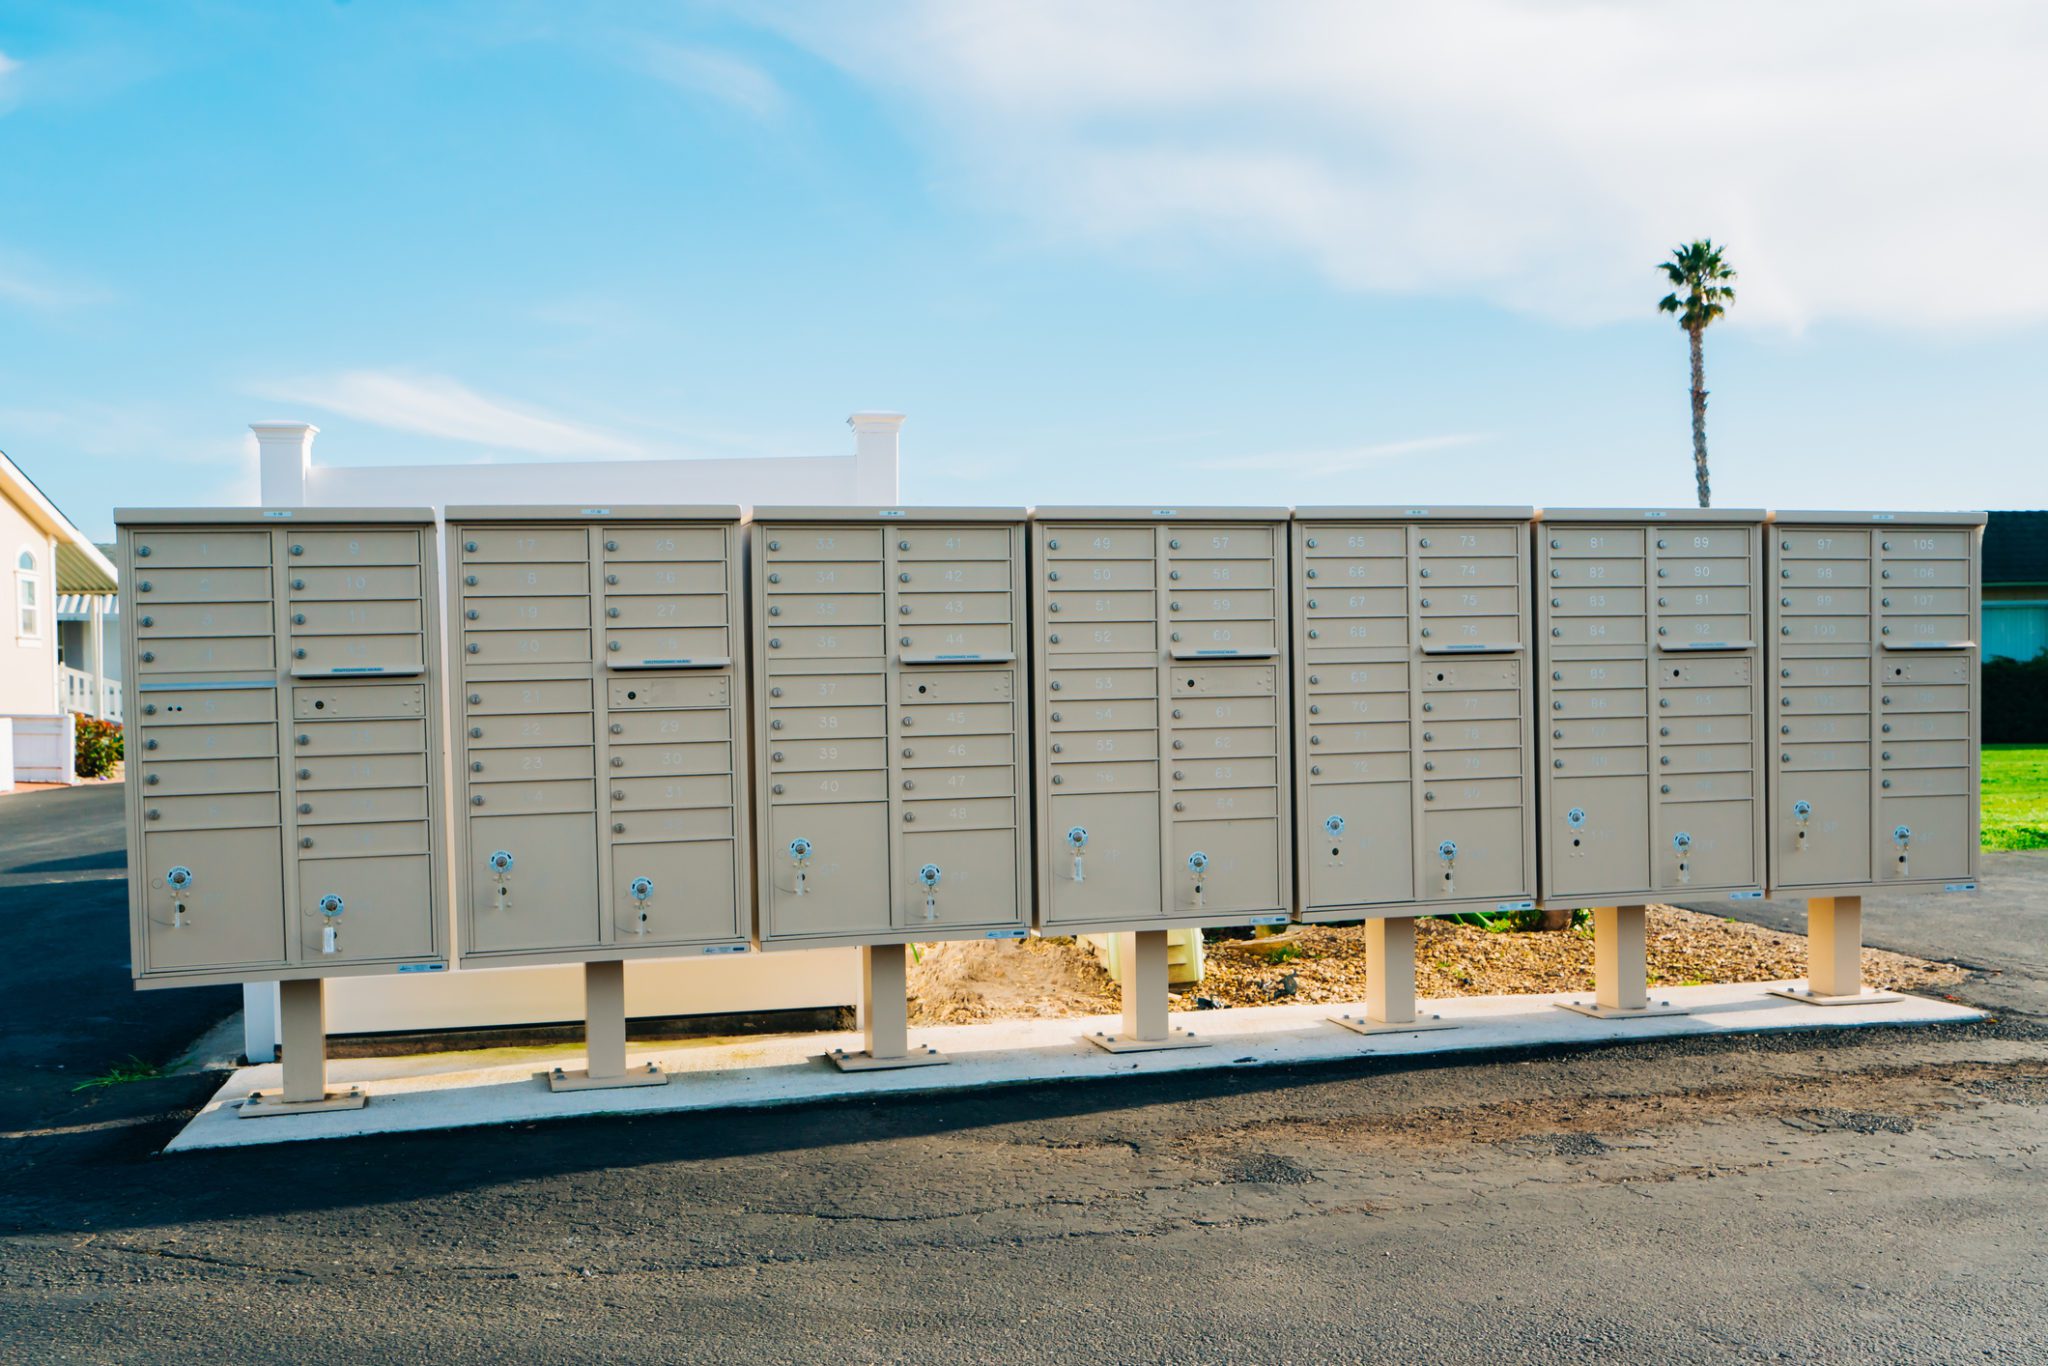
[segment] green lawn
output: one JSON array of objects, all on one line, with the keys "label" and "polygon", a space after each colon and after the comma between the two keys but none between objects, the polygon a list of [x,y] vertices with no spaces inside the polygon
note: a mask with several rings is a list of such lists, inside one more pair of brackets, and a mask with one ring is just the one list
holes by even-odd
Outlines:
[{"label": "green lawn", "polygon": [[2048,746],[2010,745],[1984,745],[1982,757],[1981,800],[1982,848],[2003,850],[2048,849]]}]

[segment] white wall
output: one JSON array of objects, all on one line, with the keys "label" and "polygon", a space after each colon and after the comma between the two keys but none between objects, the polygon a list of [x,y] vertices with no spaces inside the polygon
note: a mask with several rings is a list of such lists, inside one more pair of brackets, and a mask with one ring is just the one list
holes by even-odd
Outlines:
[{"label": "white wall", "polygon": [[0,716],[0,720],[12,724],[12,775],[16,781],[70,783],[74,780],[75,744],[75,719],[71,714],[29,715]]}]

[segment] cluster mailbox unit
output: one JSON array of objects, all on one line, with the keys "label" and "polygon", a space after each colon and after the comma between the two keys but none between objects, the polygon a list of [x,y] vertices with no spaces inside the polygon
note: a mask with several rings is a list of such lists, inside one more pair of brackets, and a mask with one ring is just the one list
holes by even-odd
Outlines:
[{"label": "cluster mailbox unit", "polygon": [[551,1073],[555,1089],[661,1084],[660,1066],[625,1067],[624,960],[746,950],[751,926],[747,823],[740,513],[734,506],[690,507],[452,507],[447,510],[449,611],[458,625],[455,763],[460,777],[456,848],[460,960],[464,967],[582,962],[586,980],[587,1071]]},{"label": "cluster mailbox unit", "polygon": [[1768,532],[1770,734],[1770,883],[1773,896],[1807,899],[1810,967],[1807,988],[1783,994],[1825,1005],[1889,998],[1860,988],[1861,893],[1872,888],[1975,889],[1978,849],[1980,545],[1984,514],[1780,512]]},{"label": "cluster mailbox unit", "polygon": [[1295,788],[1301,827],[1295,850],[1303,921],[1368,919],[1368,999],[1363,1017],[1340,1015],[1337,1022],[1361,1032],[1418,1029],[1414,1006],[1415,915],[1532,908],[1535,894],[1534,745],[1530,724],[1530,508],[1298,508],[1293,527]]},{"label": "cluster mailbox unit", "polygon": [[242,1114],[348,1108],[364,1103],[360,1093],[325,1090],[324,977],[444,969],[439,643],[429,510],[120,509],[115,514],[134,719],[127,790],[132,960],[140,987],[271,980],[281,983],[284,1089],[250,1098]]},{"label": "cluster mailbox unit", "polygon": [[1541,795],[1542,900],[1551,907],[1595,906],[1596,999],[1577,1009],[1607,1017],[1670,1012],[1647,999],[1645,902],[1710,897],[1761,898],[1764,878],[1762,512],[1741,510],[1545,510],[1537,527],[1538,665],[1544,790]]},{"label": "cluster mailbox unit", "polygon": [[913,942],[968,938],[1022,938],[1029,929],[1029,808],[1023,752],[1029,727],[1023,681],[1024,515],[1021,509],[757,508],[750,530],[757,731],[754,762],[763,804],[759,845],[760,941],[765,949],[852,945],[863,948],[863,1053],[833,1056],[846,1069],[902,1067],[944,1061],[930,1048],[910,1049],[907,1039],[906,946]]},{"label": "cluster mailbox unit", "polygon": [[1294,905],[1286,699],[1290,654],[1283,584],[1287,557],[1285,509],[1048,508],[1033,513],[1033,677],[1037,709],[1038,925],[1045,934],[1122,933],[1124,1029],[1093,1040],[1112,1052],[1200,1043],[1167,1024],[1167,929],[1287,921]]}]

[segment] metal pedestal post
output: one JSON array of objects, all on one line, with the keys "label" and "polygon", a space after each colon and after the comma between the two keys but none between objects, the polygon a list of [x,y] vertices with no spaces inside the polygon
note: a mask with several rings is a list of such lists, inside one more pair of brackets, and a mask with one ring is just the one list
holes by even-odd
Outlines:
[{"label": "metal pedestal post", "polygon": [[1808,898],[1809,977],[1805,987],[1774,989],[1771,994],[1813,1005],[1877,1004],[1904,1000],[1899,993],[1863,989],[1861,981],[1862,897],[1860,896]]},{"label": "metal pedestal post", "polygon": [[656,1062],[647,1062],[629,1070],[626,1064],[625,964],[619,961],[585,963],[584,968],[586,1004],[586,1069],[553,1068],[547,1077],[550,1089],[556,1092],[663,1085],[670,1079]]},{"label": "metal pedestal post", "polygon": [[286,981],[279,984],[279,1021],[282,1038],[282,1089],[278,1092],[252,1092],[236,1111],[242,1118],[363,1108],[368,1099],[358,1086],[331,1092],[326,1089],[325,1070],[326,1058],[323,979]]},{"label": "metal pedestal post", "polygon": [[911,1046],[908,1039],[908,1008],[907,993],[908,945],[863,946],[861,994],[859,1012],[865,1050],[854,1055],[835,1049],[826,1057],[843,1071],[887,1070],[942,1064],[950,1060],[928,1045]]},{"label": "metal pedestal post", "polygon": [[1208,1041],[1170,1024],[1168,977],[1168,932],[1162,930],[1121,933],[1117,950],[1122,978],[1122,1027],[1116,1034],[1100,1031],[1085,1036],[1087,1041],[1110,1052],[1119,1053],[1206,1046]]},{"label": "metal pedestal post", "polygon": [[1392,917],[1367,921],[1367,998],[1363,1012],[1345,1012],[1331,1017],[1331,1022],[1359,1034],[1405,1033],[1454,1028],[1434,1012],[1417,1018],[1415,987],[1416,921],[1411,917]]},{"label": "metal pedestal post", "polygon": [[1688,1013],[1684,1007],[1673,1007],[1669,1001],[1652,1001],[1648,996],[1646,907],[1632,906],[1593,907],[1595,942],[1595,1001],[1558,1002],[1561,1008],[1605,1020],[1640,1018]]}]

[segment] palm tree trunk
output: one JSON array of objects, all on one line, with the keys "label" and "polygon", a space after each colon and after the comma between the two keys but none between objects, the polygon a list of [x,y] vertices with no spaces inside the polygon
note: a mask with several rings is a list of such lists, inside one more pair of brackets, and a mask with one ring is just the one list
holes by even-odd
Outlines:
[{"label": "palm tree trunk", "polygon": [[1705,417],[1707,393],[1704,387],[1703,346],[1703,328],[1689,329],[1691,369],[1692,434],[1699,506],[1704,509],[1711,506],[1705,426]]}]

